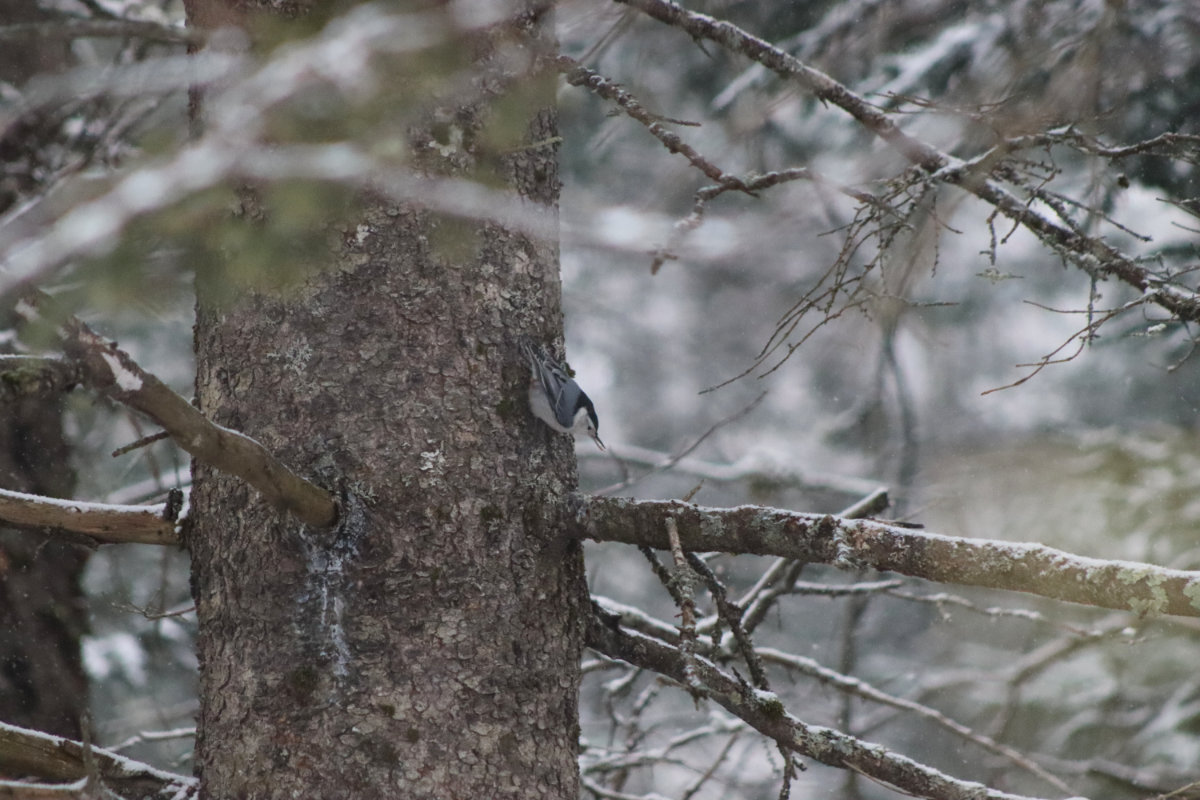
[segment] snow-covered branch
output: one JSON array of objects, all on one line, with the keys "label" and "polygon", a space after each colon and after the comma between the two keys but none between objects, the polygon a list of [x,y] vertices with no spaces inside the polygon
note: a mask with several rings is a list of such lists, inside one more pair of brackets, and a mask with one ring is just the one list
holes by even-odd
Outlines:
[{"label": "snow-covered branch", "polygon": [[1200,617],[1200,572],[1171,569],[1143,563],[1088,558],[1034,543],[1018,543],[947,536],[870,520],[856,520],[753,506],[724,509],[701,507],[677,501],[638,501],[621,498],[591,498],[577,535],[599,541],[612,541],[670,549],[663,523],[667,517],[674,517],[683,549],[694,552],[722,552],[780,556],[856,570],[865,568],[895,572],[936,582],[1019,591],[1065,601],[1144,614],[1165,614]]},{"label": "snow-covered branch", "polygon": [[178,544],[180,540],[176,521],[169,519],[168,504],[162,503],[148,506],[107,504],[58,499],[0,489],[0,521],[14,527],[51,528],[84,534],[104,543]]},{"label": "snow-covered branch", "polygon": [[[0,722],[0,772],[7,776],[31,776],[63,783],[84,782],[93,779],[124,797],[179,799],[195,796],[198,786],[196,778],[174,774],[102,749],[79,742]],[[45,797],[53,789],[71,788],[6,780],[0,782],[0,796],[15,797],[32,797],[35,790],[46,790]],[[60,796],[81,796],[81,793],[64,793]],[[89,764],[96,774],[89,776]],[[100,792],[91,796],[111,796]]]},{"label": "snow-covered branch", "polygon": [[185,44],[202,41],[204,37],[198,30],[149,21],[122,19],[103,20],[99,19],[57,19],[51,22],[21,23],[0,26],[0,41],[27,41],[31,39],[59,40],[82,38],[138,38],[150,41]]},{"label": "snow-covered branch", "polygon": [[[251,438],[213,423],[199,410],[153,375],[144,370],[113,342],[97,334],[77,318],[69,317],[58,327],[65,352],[78,366],[79,378],[89,386],[148,416],[165,429],[182,449],[212,467],[241,478],[264,495],[269,503],[292,513],[307,524],[323,527],[333,524],[337,516],[337,504],[331,493],[297,475]],[[40,316],[36,297],[19,303],[18,312],[32,321]]]}]

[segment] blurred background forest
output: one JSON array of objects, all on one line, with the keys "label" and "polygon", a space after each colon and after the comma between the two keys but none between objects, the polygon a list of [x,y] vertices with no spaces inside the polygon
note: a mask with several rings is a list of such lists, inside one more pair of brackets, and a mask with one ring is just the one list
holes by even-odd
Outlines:
[{"label": "blurred background forest", "polygon": [[[847,116],[739,57],[611,2],[563,2],[556,13],[562,52],[618,83],[710,161],[738,176],[805,166],[821,179],[784,182],[751,196],[730,191],[710,202],[696,226],[682,226],[707,178],[608,102],[564,82],[560,92],[563,285],[569,360],[596,404],[610,454],[579,443],[583,490],[646,498],[694,496],[701,505],[760,504],[835,513],[881,485],[889,488],[894,516],[946,534],[1040,542],[1085,555],[1200,569],[1200,458],[1195,427],[1200,392],[1192,329],[1150,306],[1137,307],[1078,337],[1093,319],[1138,297],[1134,289],[1093,279],[958,187],[932,185],[914,199],[898,156]],[[804,721],[838,727],[959,776],[1038,796],[1148,797],[1200,779],[1200,691],[1196,625],[810,565],[759,630],[759,644],[798,654],[1016,749],[1036,770],[932,719],[790,664],[774,687]],[[1200,130],[1200,2],[852,0],[845,2],[691,2],[688,7],[730,21],[786,50],[891,113],[907,132],[965,159],[1009,138],[1068,129],[1115,146]],[[22,225],[38,197],[69,204],[79,183],[178,145],[187,134],[186,92],[169,82],[80,94],[81,69],[95,74],[183,54],[184,44],[131,35],[23,40],[43,56],[25,71],[11,35],[0,99],[3,225]],[[98,744],[130,742],[128,754],[186,772],[195,699],[186,555],[157,547],[99,548],[83,573],[89,627],[83,649]],[[590,659],[584,685],[581,765],[592,796],[627,796],[776,797],[779,757],[756,736],[634,670]],[[1020,168],[1054,194],[1077,225],[1194,286],[1200,191],[1195,147],[1110,160],[1056,145],[1023,151]],[[175,388],[190,397],[190,280],[177,255],[186,209],[130,227],[116,250],[58,281],[89,319]],[[125,412],[79,396],[67,412],[80,498],[131,503],[187,484],[187,459],[164,442],[112,459],[107,453],[145,434]],[[637,553],[601,545],[587,553],[593,592],[671,620],[675,606]],[[11,22],[138,19],[164,25],[182,18],[175,3],[60,0]],[[794,313],[856,236],[862,240],[846,260],[859,294],[827,323],[820,309]],[[814,764],[793,787],[795,797],[893,797],[889,790]],[[886,238],[862,234],[859,203],[841,188],[905,196],[905,219]],[[751,558],[709,561],[732,585],[748,589],[764,566]],[[291,226],[320,224],[320,196],[296,197]],[[1055,362],[1016,387],[1038,361],[1065,343]],[[687,452],[672,470],[653,467]]]},{"label": "blurred background forest", "polygon": [[[1193,570],[1200,564],[1196,420],[1200,386],[1190,329],[1140,309],[1103,327],[1073,361],[1047,367],[1021,386],[985,394],[1019,380],[1088,323],[1087,310],[1118,307],[1137,292],[1091,279],[1006,220],[988,224],[992,209],[956,188],[934,189],[872,273],[863,304],[816,331],[779,369],[761,378],[781,355],[727,387],[701,393],[747,370],[803,295],[835,262],[856,217],[857,204],[834,188],[844,184],[882,193],[902,167],[896,154],[843,114],[739,57],[619,7],[579,3],[561,18],[562,47],[666,117],[700,124],[674,129],[709,159],[735,175],[806,166],[828,179],[775,186],[756,199],[730,192],[708,206],[699,228],[678,232],[705,180],[680,156],[668,156],[640,125],[577,90],[560,94],[564,133],[563,260],[569,353],[602,411],[602,431],[613,441],[675,453],[767,391],[754,409],[710,435],[691,456],[714,464],[742,466],[743,481],[718,481],[719,470],[657,474],[617,493],[679,498],[704,480],[695,501],[709,506],[749,502],[833,513],[855,500],[855,477],[889,486],[895,515],[948,534],[1040,542],[1094,557],[1145,560]],[[919,585],[836,597],[824,585],[878,579],[811,565],[770,626],[780,647],[934,708],[1027,754],[1065,778],[1072,791],[1100,797],[1146,797],[1200,778],[1200,687],[1194,672],[1196,626],[1040,603],[1026,597]],[[1070,125],[1110,143],[1133,144],[1168,132],[1195,132],[1200,88],[1200,4],[1189,2],[863,2],[689,4],[778,45],[889,111],[907,132],[967,159],[1007,138]],[[1072,214],[1082,228],[1159,264],[1195,264],[1199,222],[1186,208],[1197,193],[1197,165],[1185,159],[1131,158],[1113,164],[1050,148],[1026,156],[1051,189],[1077,201]],[[797,675],[790,706],[806,720],[843,727],[945,770],[1014,791],[1060,796],[1006,761],[901,711],[835,691],[829,683]],[[624,562],[588,559],[594,590],[671,618],[671,603],[636,556],[612,549]],[[611,693],[654,693],[652,678],[615,690],[601,674],[586,714],[618,747],[636,739],[637,715],[611,712]],[[730,755],[728,792],[745,797],[773,797],[765,747],[750,740]],[[896,796],[816,767],[800,797]],[[690,786],[709,766],[716,748],[637,789]],[[584,449],[583,470],[592,486],[609,487],[627,479],[611,460]],[[679,735],[695,714],[677,697],[656,736]],[[573,245],[572,230],[598,228],[623,249]],[[649,251],[666,245],[679,255],[651,278]],[[719,562],[750,585],[757,571],[743,559]],[[794,342],[823,318],[815,310],[799,325]],[[869,246],[854,259],[859,269],[876,255]]]}]

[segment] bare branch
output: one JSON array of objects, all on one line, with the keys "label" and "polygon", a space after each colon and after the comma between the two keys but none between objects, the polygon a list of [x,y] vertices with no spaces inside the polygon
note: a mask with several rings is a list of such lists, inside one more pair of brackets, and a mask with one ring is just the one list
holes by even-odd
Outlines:
[{"label": "bare branch", "polygon": [[683,236],[701,225],[708,203],[727,191],[739,191],[754,196],[760,191],[786,182],[805,180],[832,187],[839,192],[879,211],[895,215],[895,211],[871,193],[841,184],[826,178],[806,167],[799,167],[740,177],[723,170],[676,134],[666,129],[662,123],[685,124],[677,120],[670,120],[647,111],[636,98],[615,82],[565,56],[559,56],[556,62],[570,84],[587,88],[599,96],[614,102],[631,118],[641,123],[671,153],[679,153],[704,175],[717,183],[696,190],[692,214],[677,223],[671,239],[654,253],[650,272],[655,275],[664,263],[677,257],[674,252]]},{"label": "bare branch", "polygon": [[[678,455],[627,444],[613,444],[608,448],[619,460],[651,467],[651,474],[670,470],[676,473],[684,473],[708,480],[721,482],[754,481],[782,488],[797,488],[840,492],[848,495],[868,497],[872,506],[887,505],[887,491],[879,482],[848,475],[841,475],[824,470],[809,471],[795,465],[778,463],[758,454],[752,454],[732,464],[714,462],[688,457],[689,453],[716,429],[733,421],[749,410],[761,400],[761,396],[747,407],[716,423],[696,441],[686,447]],[[630,480],[605,487],[594,494],[611,494],[637,482]],[[599,454],[588,452],[586,456],[608,457]]]},{"label": "bare branch", "polygon": [[[740,653],[746,662],[754,685],[759,689],[770,690],[768,679],[748,632],[741,625],[743,610],[728,599],[727,589],[719,580],[714,572],[695,553],[688,553],[688,563],[705,582],[716,606],[718,619],[728,626]],[[718,644],[718,636],[714,625],[714,645]]]},{"label": "bare branch", "polygon": [[[728,675],[706,659],[697,657],[695,661],[696,676],[708,697],[764,735],[793,752],[831,766],[850,769],[872,780],[915,796],[939,800],[959,800],[968,796],[980,800],[1018,800],[1016,796],[974,783],[953,778],[904,756],[896,754],[877,744],[866,742],[833,729],[806,724],[787,712],[776,695],[751,688]],[[615,622],[593,615],[589,621],[586,636],[588,646],[612,658],[618,658],[638,667],[651,670],[685,685],[685,660],[679,650],[655,639],[621,629]]]},{"label": "bare branch", "polygon": [[[823,666],[817,660],[766,647],[756,647],[753,659],[759,664],[763,661],[782,666],[791,672],[798,672],[844,693],[867,701],[914,714],[980,747],[998,755],[1069,795],[1073,791],[1057,777],[1018,751],[949,717],[928,705],[887,693],[865,681]],[[677,630],[667,622],[651,617],[641,610],[603,597],[595,597],[595,601],[605,614],[612,615],[624,627],[660,641],[665,645],[678,647],[682,644]],[[726,648],[710,647],[701,648],[701,656],[720,662]]]},{"label": "bare branch", "polygon": [[[1090,632],[1059,621],[1039,612],[1030,609],[995,606],[981,606],[963,597],[943,592],[923,594],[901,590],[899,581],[886,581],[877,583],[877,590],[883,590],[890,596],[914,602],[932,604],[939,610],[944,618],[950,616],[943,606],[954,606],[992,619],[1007,618],[1019,619],[1055,627],[1065,632],[1081,636],[1090,635]],[[856,589],[867,584],[853,584],[845,587],[822,587],[832,589]],[[812,590],[806,589],[802,593],[815,595],[817,587]]]},{"label": "bare branch", "polygon": [[763,660],[797,671],[853,696],[915,714],[951,732],[960,737],[1004,758],[1019,767],[1037,776],[1055,788],[1067,794],[1073,794],[1072,789],[1060,779],[1018,751],[984,734],[977,732],[931,707],[920,703],[883,692],[865,681],[844,674],[823,666],[813,659],[795,655],[771,648],[759,647],[756,652]]},{"label": "bare branch", "polygon": [[1098,238],[1086,236],[1047,217],[990,177],[993,161],[984,159],[985,169],[973,168],[972,164],[942,152],[931,145],[907,134],[883,111],[863,99],[836,80],[731,23],[689,11],[668,0],[616,0],[699,39],[707,39],[758,62],[787,81],[800,85],[824,102],[839,107],[936,182],[958,186],[992,205],[999,213],[1034,233],[1042,242],[1091,276],[1116,278],[1144,293],[1150,300],[1183,320],[1200,321],[1200,295],[1183,287],[1168,284],[1127,255]]},{"label": "bare branch", "polygon": [[[696,191],[692,212],[686,217],[676,222],[669,240],[655,251],[650,270],[652,275],[656,274],[665,262],[677,258],[676,250],[684,236],[699,227],[703,221],[708,204],[714,199],[730,189],[730,185],[714,184],[702,188]],[[810,179],[814,177],[807,168],[792,168],[794,169],[774,172],[762,177],[770,181],[769,185],[793,180]],[[753,192],[757,189],[749,185],[759,179],[752,179],[747,183],[746,191]]]},{"label": "bare branch", "polygon": [[1037,544],[954,537],[910,529],[871,520],[857,520],[749,506],[727,509],[705,508],[673,501],[638,501],[620,498],[590,498],[586,517],[573,534],[579,537],[666,549],[670,548],[663,527],[667,516],[676,518],[682,548],[695,552],[724,552],[782,556],[808,563],[822,563],[855,570],[866,568],[899,573],[932,581],[1026,592],[1060,600],[1142,614],[1167,614],[1191,617],[1200,616],[1200,572],[1171,569],[1143,563],[1088,558]]},{"label": "bare branch", "polygon": [[[1133,308],[1144,304],[1148,298],[1141,297],[1118,308],[1106,310],[1097,316],[1093,316],[1095,310],[1081,310],[1077,313],[1089,313],[1089,321],[1086,326],[1075,332],[1051,352],[1035,362],[1015,365],[1019,368],[1028,368],[1032,370],[1020,378],[1008,384],[983,391],[980,395],[985,395],[1019,386],[1030,380],[1048,366],[1067,363],[1077,358],[1088,344],[1097,337],[1097,332],[1103,324]],[[1063,356],[1058,355],[1073,342],[1078,342],[1075,351]],[[1047,307],[1037,303],[1030,303],[1043,308]],[[1046,309],[1053,311],[1057,309]]]},{"label": "bare branch", "polygon": [[1145,154],[1156,154],[1183,158],[1194,163],[1200,160],[1200,135],[1167,132],[1143,141],[1124,146],[1112,146],[1104,144],[1096,137],[1069,126],[1045,132],[1009,138],[979,158],[987,157],[996,152],[1014,152],[1018,150],[1032,148],[1043,148],[1053,145],[1066,145],[1078,150],[1115,161],[1131,156]]},{"label": "bare branch", "polygon": [[[717,421],[691,443],[675,454],[670,456],[634,446],[620,446],[615,450],[610,447],[610,453],[623,467],[625,461],[641,461],[652,465],[652,469],[638,477],[628,477],[619,482],[594,491],[593,494],[604,495],[627,489],[654,474],[671,470],[685,459],[700,446],[703,442],[720,429],[738,420],[756,408],[766,396],[765,391],[747,405],[727,417]],[[645,453],[654,453],[649,462],[645,457]]]}]

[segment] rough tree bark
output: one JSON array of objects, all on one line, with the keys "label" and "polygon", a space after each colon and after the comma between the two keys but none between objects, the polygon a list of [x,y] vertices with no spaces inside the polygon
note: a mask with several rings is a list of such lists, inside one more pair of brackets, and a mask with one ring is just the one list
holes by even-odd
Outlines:
[{"label": "rough tree bark", "polygon": [[[565,495],[576,487],[572,444],[563,437],[547,435],[523,408],[527,373],[516,346],[521,334],[550,339],[562,334],[557,246],[482,223],[449,222],[417,208],[367,199],[350,224],[330,226],[328,266],[283,291],[251,290],[233,299],[218,274],[201,279],[195,341],[199,407],[214,420],[256,438],[301,474],[340,494],[340,517],[333,530],[312,529],[269,507],[241,482],[196,465],[189,540],[200,629],[201,691],[197,768],[206,797],[574,797],[577,793],[577,697],[585,590],[580,549],[560,535]],[[449,98],[437,116],[461,130],[463,146],[447,156],[445,129],[409,130],[413,151],[446,155],[434,168],[463,175],[485,158],[484,131],[501,87],[515,80],[488,61],[500,41],[508,50],[504,70],[512,70],[514,47],[532,73],[551,51],[543,21],[534,12],[473,39],[480,71],[469,90],[472,104]],[[516,79],[526,99],[535,84],[522,148],[489,160],[528,203],[556,209],[554,78],[551,74]],[[438,239],[455,238],[454,248],[438,248]]]}]

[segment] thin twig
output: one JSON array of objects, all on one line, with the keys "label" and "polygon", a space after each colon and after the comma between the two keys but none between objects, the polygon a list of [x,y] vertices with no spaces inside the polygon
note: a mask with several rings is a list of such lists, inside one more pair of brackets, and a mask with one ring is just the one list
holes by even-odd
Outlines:
[{"label": "thin twig", "polygon": [[[1083,312],[1089,315],[1089,321],[1084,327],[1074,333],[1052,351],[1036,362],[1017,364],[1017,368],[1031,368],[1031,372],[1008,384],[983,391],[980,395],[986,395],[1020,386],[1033,378],[1049,366],[1068,363],[1076,359],[1095,338],[1100,327],[1109,321],[1131,309],[1147,302],[1147,298],[1143,296],[1120,307],[1095,316],[1095,309],[1090,309]],[[1078,345],[1072,353],[1060,357],[1059,354],[1072,343],[1077,341]]]},{"label": "thin twig", "polygon": [[723,186],[745,192],[750,192],[741,179],[721,169],[674,133],[663,127],[664,118],[648,111],[627,91],[612,81],[566,56],[558,56],[555,63],[571,85],[584,87],[604,98],[615,102],[625,114],[640,123],[672,153],[679,153],[711,180]]},{"label": "thin twig", "polygon": [[131,443],[116,449],[111,453],[111,457],[118,457],[140,448],[145,447],[156,442],[171,438],[171,435],[165,431],[161,431],[154,434],[142,437]]},{"label": "thin twig", "polygon": [[[760,660],[755,652],[753,643],[741,624],[742,610],[728,599],[726,588],[707,565],[692,553],[687,553],[687,562],[705,583],[712,597],[720,619],[728,626],[751,673],[751,680],[758,689],[770,690],[768,679]],[[714,639],[713,646],[719,646],[719,642]]]},{"label": "thin twig", "polygon": [[[753,411],[768,394],[764,392],[737,411],[715,422],[692,442],[677,453],[666,458],[645,473],[634,478],[628,478],[618,483],[600,489],[592,494],[607,495],[624,490],[654,475],[671,470],[700,446],[703,442],[720,429],[735,422]],[[619,459],[619,448],[613,448],[613,455]]]},{"label": "thin twig", "polygon": [[702,696],[703,690],[696,676],[695,659],[696,634],[692,574],[680,542],[677,526],[673,518],[667,516],[665,523],[669,543],[675,566],[673,577],[677,590],[680,613],[680,632],[679,649],[685,660],[683,674],[686,685],[697,700]]}]

